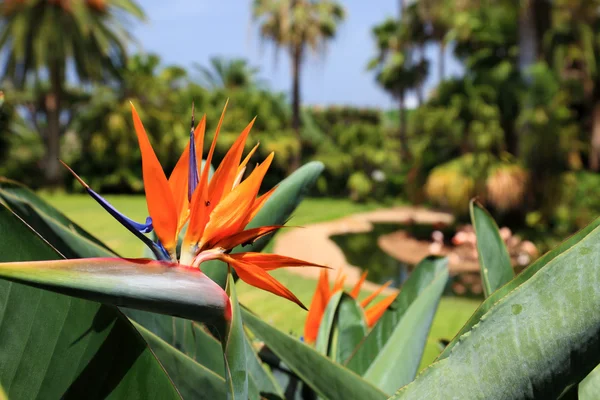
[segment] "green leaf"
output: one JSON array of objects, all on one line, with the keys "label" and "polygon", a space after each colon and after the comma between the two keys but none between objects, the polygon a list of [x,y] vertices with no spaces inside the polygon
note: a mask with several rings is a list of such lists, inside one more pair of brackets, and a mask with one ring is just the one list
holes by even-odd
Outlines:
[{"label": "green leaf", "polygon": [[242,309],[244,322],[248,328],[296,374],[308,385],[321,396],[327,399],[363,400],[380,399],[387,399],[386,395],[354,373],[339,364],[335,363],[297,339],[279,331],[246,310]]},{"label": "green leaf", "polygon": [[247,335],[245,335],[246,341],[246,358],[247,368],[252,380],[254,383],[261,396],[270,399],[285,399],[285,397],[282,390],[271,373],[266,370],[251,343]]},{"label": "green leaf", "polygon": [[597,399],[600,392],[600,366],[597,366],[586,378],[579,383],[577,392],[579,400],[593,400]]},{"label": "green leaf", "polygon": [[429,331],[442,294],[448,279],[447,263],[444,263],[429,285],[422,290],[413,300],[402,316],[392,333],[373,361],[364,375],[365,379],[378,387],[386,393],[391,394],[399,388],[412,381],[416,375],[423,353]]},{"label": "green leaf", "polygon": [[480,321],[483,315],[497,302],[507,294],[525,282],[537,273],[540,269],[553,260],[568,251],[592,232],[596,227],[600,226],[600,217],[584,228],[538,259],[507,284],[503,286],[490,295],[480,306],[466,324],[438,357],[437,361],[447,357],[462,335],[467,332]]},{"label": "green leaf", "polygon": [[[129,317],[148,329],[161,339],[203,366],[224,377],[224,365],[223,354],[220,343],[197,322],[181,318],[134,309],[125,308],[121,310]],[[32,208],[28,201],[21,201],[10,194],[4,194],[14,206],[21,209],[27,209],[20,216],[27,217],[27,222],[35,228],[45,229],[46,234],[44,237],[50,241],[53,246],[59,246],[62,253],[67,253],[71,257],[101,257],[111,255],[106,250],[69,229],[61,223],[47,216],[41,210]],[[280,389],[275,385],[259,362],[256,354],[249,358],[254,349],[248,348],[249,371],[253,378],[261,384],[257,386],[261,392],[283,396]],[[169,364],[173,359],[168,352],[156,352],[157,356],[168,371],[171,367]],[[36,200],[37,196],[25,189],[29,199]],[[59,214],[52,206],[48,205],[47,210],[54,215]],[[69,224],[73,224],[66,218],[60,221]],[[60,234],[65,234],[65,241],[61,238]],[[46,229],[51,224],[55,226],[50,229]],[[174,369],[181,368],[175,364]]]},{"label": "green leaf", "polygon": [[19,183],[3,177],[0,177],[0,197],[4,198],[6,194],[9,194],[25,203],[29,203],[33,208],[49,217],[78,234],[104,248],[112,253],[112,250],[101,241],[76,224],[55,208],[35,194],[35,193],[25,186]]},{"label": "green leaf", "polygon": [[174,383],[177,389],[184,399],[204,399],[209,400],[218,399],[222,399],[226,397],[226,389],[225,380],[220,376],[214,372],[198,363],[163,340],[139,324],[134,323],[134,327],[138,330],[162,364]]},{"label": "green leaf", "polygon": [[340,291],[332,296],[325,310],[319,329],[315,346],[316,350],[339,363],[346,361],[352,354],[358,344],[363,340],[367,333],[367,325],[363,310],[357,302],[349,295]]},{"label": "green leaf", "polygon": [[[30,398],[86,398],[92,393],[101,398],[156,399],[175,399],[180,397],[168,377],[144,341],[130,323],[116,308],[70,297],[6,281],[0,279],[0,341],[2,348],[0,355],[0,382],[9,398],[17,399]],[[42,259],[58,259],[59,255],[42,239],[4,206],[0,204],[0,261],[18,261]]]},{"label": "green leaf", "polygon": [[[363,376],[374,361],[382,351],[392,336],[399,330],[406,329],[404,324],[401,328],[401,323],[405,315],[422,294],[438,281],[448,274],[448,263],[447,258],[427,257],[418,264],[402,287],[398,296],[357,349],[355,353],[347,364],[347,367]],[[406,371],[412,371],[413,377],[417,370],[424,346],[423,338],[415,335],[405,335],[412,338],[415,352],[410,362],[405,360],[400,364]],[[426,332],[430,329],[432,315],[435,308],[428,314],[422,316],[421,324],[418,329]],[[416,327],[410,329],[417,329]]]},{"label": "green leaf", "polygon": [[447,357],[436,362],[395,395],[394,399],[494,398],[524,399],[529,398],[553,398],[569,386],[577,383],[600,363],[600,280],[600,228],[596,228],[559,256],[551,259],[526,281],[496,302],[468,332],[462,336]]},{"label": "green leaf", "polygon": [[363,309],[352,297],[344,293],[340,302],[336,315],[336,322],[333,330],[329,357],[338,363],[342,363],[348,360],[353,353],[359,343],[366,337],[368,329]]},{"label": "green leaf", "polygon": [[[231,301],[231,311],[225,334],[221,339],[223,350],[225,357],[225,375],[229,399],[246,399],[250,398],[249,394],[250,379],[247,368],[246,357],[247,352],[246,347],[246,340],[243,328],[239,304],[237,298],[233,277],[230,274],[226,288],[227,293],[230,297]],[[259,398],[257,392],[252,398]]]},{"label": "green leaf", "polygon": [[476,233],[478,255],[485,298],[511,280],[514,276],[514,272],[508,251],[500,235],[498,227],[491,215],[476,201],[472,200],[470,203],[470,213],[472,224]]},{"label": "green leaf", "polygon": [[[306,164],[297,170],[288,177],[279,183],[277,188],[261,209],[247,227],[247,229],[263,226],[272,225],[281,225],[285,223],[304,197],[312,187],[323,170],[324,166],[321,162],[312,161]],[[220,261],[213,260],[202,264],[202,269],[204,273],[216,282],[222,287],[225,287],[228,268],[226,264]],[[247,246],[238,246],[232,252],[234,253],[245,252],[260,252],[268,243],[273,235],[268,235]]]},{"label": "green leaf", "polygon": [[321,319],[315,343],[315,350],[324,355],[328,356],[330,346],[333,328],[335,321],[336,313],[343,294],[341,290],[331,296]]},{"label": "green leaf", "polygon": [[[181,318],[128,308],[121,308],[122,312],[128,317],[141,325],[172,346],[180,351],[193,360],[224,378],[224,363],[223,354],[220,342],[209,333],[207,332],[205,327],[198,323],[193,321]],[[166,361],[161,359],[158,354],[159,360],[165,365]]]},{"label": "green leaf", "polygon": [[[46,214],[38,208],[36,208],[27,200],[23,200],[8,193],[0,191],[0,198],[5,201],[12,211],[23,220],[45,239],[58,251],[66,258],[107,257],[116,257],[115,253],[96,243],[95,241],[83,236],[73,229]],[[48,209],[53,208],[48,205]]]},{"label": "green leaf", "polygon": [[177,315],[199,321],[221,324],[229,307],[229,301],[225,292],[216,284],[197,269],[179,266],[175,264],[143,259],[94,258],[90,259],[59,260],[0,263],[0,277],[22,283],[60,293],[109,304],[142,309],[170,315]]}]

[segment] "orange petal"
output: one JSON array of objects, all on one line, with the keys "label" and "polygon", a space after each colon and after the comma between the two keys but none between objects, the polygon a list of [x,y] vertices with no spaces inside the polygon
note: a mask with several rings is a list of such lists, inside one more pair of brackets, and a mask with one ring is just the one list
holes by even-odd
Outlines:
[{"label": "orange petal", "polygon": [[239,261],[224,254],[220,258],[234,268],[240,279],[252,286],[265,290],[296,303],[301,307],[306,310],[306,308],[302,303],[292,292],[262,269],[252,264]]},{"label": "orange petal", "polygon": [[334,293],[340,290],[343,290],[344,285],[346,278],[345,274],[342,273],[342,268],[338,268],[337,274],[334,283],[332,291],[332,293]]},{"label": "orange petal", "polygon": [[273,153],[271,153],[264,162],[254,169],[250,176],[219,202],[210,215],[210,219],[206,225],[202,238],[201,244],[218,241],[243,229],[263,179],[273,159]]},{"label": "orange petal", "polygon": [[[257,143],[251,150],[247,155],[242,162],[238,167],[237,171],[238,175],[242,170],[242,169],[246,167],[249,161],[259,147],[260,143]],[[254,121],[255,120],[251,121],[254,122]]]},{"label": "orange petal", "polygon": [[209,200],[212,204],[213,209],[223,197],[231,191],[235,180],[238,174],[238,167],[245,145],[247,138],[256,118],[255,117],[241,133],[227,153],[218,167],[211,179],[208,190]]},{"label": "orange petal", "polygon": [[367,310],[366,309],[365,315],[366,321],[369,327],[373,327],[375,324],[381,317],[397,297],[398,293],[388,296]]},{"label": "orange petal", "polygon": [[[179,230],[185,223],[189,215],[188,208],[189,205],[187,192],[189,160],[189,142],[179,159],[168,180],[176,207],[179,218],[178,223]],[[198,153],[199,150],[198,160],[201,160],[201,154],[203,146],[204,137],[206,122],[206,116],[205,114],[194,131],[195,145]]]},{"label": "orange petal", "polygon": [[304,334],[304,340],[308,343],[314,343],[317,337],[320,324],[326,307],[331,295],[328,278],[328,270],[322,269],[320,275],[319,279],[305,323]]},{"label": "orange petal", "polygon": [[184,245],[188,247],[198,243],[203,234],[208,219],[209,213],[212,208],[208,198],[208,174],[218,137],[223,121],[228,102],[227,100],[216,129],[214,137],[202,171],[198,185],[192,197],[190,208],[190,220],[186,234],[184,238]]},{"label": "orange petal", "polygon": [[361,307],[366,308],[370,302],[374,299],[384,290],[392,283],[392,281],[388,281],[373,292],[367,297],[361,301]]},{"label": "orange petal", "polygon": [[354,287],[350,293],[350,296],[354,298],[355,299],[357,298],[360,292],[360,290],[367,276],[368,272],[369,271],[364,271],[359,280]]},{"label": "orange petal", "polygon": [[143,178],[149,215],[151,216],[154,229],[159,239],[165,248],[170,252],[174,251],[176,243],[176,237],[178,221],[178,216],[174,200],[167,179],[161,166],[154,152],[142,123],[132,103],[131,105],[134,124],[142,156]]},{"label": "orange petal", "polygon": [[250,212],[247,217],[244,225],[250,223],[255,216],[259,212],[266,202],[276,190],[278,186],[275,186],[267,192],[257,198],[253,203]]},{"label": "orange petal", "polygon": [[290,257],[274,254],[250,252],[246,252],[242,253],[230,254],[230,257],[243,262],[247,262],[257,266],[266,271],[269,271],[283,267],[298,267],[302,266],[313,267],[317,267],[329,269],[329,267]]},{"label": "orange petal", "polygon": [[209,244],[210,248],[215,248],[232,249],[239,245],[249,244],[262,237],[283,227],[283,225],[278,225],[274,226],[267,226],[245,230],[224,238],[213,244]]},{"label": "orange petal", "polygon": [[245,173],[246,166],[250,159],[253,155],[257,149],[259,145],[259,143],[257,143],[254,147],[239,166],[237,170],[236,177],[234,181],[232,186],[232,190],[240,183],[243,177],[244,171]]}]

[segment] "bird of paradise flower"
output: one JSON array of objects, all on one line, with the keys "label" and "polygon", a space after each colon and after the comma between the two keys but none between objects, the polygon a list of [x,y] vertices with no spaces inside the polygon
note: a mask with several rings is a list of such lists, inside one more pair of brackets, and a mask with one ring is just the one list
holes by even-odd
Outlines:
[{"label": "bird of paradise flower", "polygon": [[[231,254],[231,250],[237,246],[250,243],[281,228],[281,225],[244,229],[274,192],[274,188],[258,197],[261,183],[273,159],[274,153],[269,154],[264,161],[256,166],[247,178],[243,179],[246,168],[258,145],[242,160],[243,151],[254,120],[250,122],[230,148],[210,179],[209,171],[227,105],[224,109],[219,121],[203,169],[197,158],[202,153],[206,123],[205,116],[195,128],[193,115],[189,142],[168,180],[152,147],[139,115],[132,103],[132,113],[135,130],[141,151],[143,178],[149,216],[144,223],[139,223],[125,216],[91,188],[67,165],[62,163],[104,209],[150,248],[158,261],[143,259],[102,258],[81,260],[66,260],[41,262],[46,271],[53,270],[53,274],[70,266],[72,271],[88,272],[82,265],[92,265],[96,267],[121,265],[124,260],[128,261],[127,268],[137,265],[142,269],[159,271],[169,267],[200,270],[202,263],[211,260],[222,260],[235,270],[240,279],[251,285],[290,300],[306,309],[302,303],[292,292],[270,275],[269,271],[282,267],[312,266],[323,267],[320,265],[281,255],[250,252]],[[22,272],[19,267],[30,267],[33,262],[12,263],[5,274],[20,279]],[[183,238],[180,254],[176,251],[180,232]],[[145,235],[153,231],[158,239],[154,240]]]},{"label": "bird of paradise flower", "polygon": [[[304,331],[304,341],[310,344],[315,342],[317,338],[321,322],[328,304],[333,295],[338,292],[344,290],[344,284],[346,277],[339,268],[333,287],[330,288],[328,270],[322,269],[320,275],[319,280],[313,297],[309,312],[306,319]],[[368,326],[373,327],[396,298],[398,293],[391,294],[367,309],[370,303],[390,285],[392,281],[388,281],[358,303],[365,311],[365,319]],[[352,298],[357,299],[369,271],[365,271],[349,293]]]}]

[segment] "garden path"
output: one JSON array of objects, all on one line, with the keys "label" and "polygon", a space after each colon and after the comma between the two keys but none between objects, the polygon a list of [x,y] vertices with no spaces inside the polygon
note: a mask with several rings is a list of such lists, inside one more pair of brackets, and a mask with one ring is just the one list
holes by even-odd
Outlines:
[{"label": "garden path", "polygon": [[[281,231],[275,242],[274,253],[297,258],[331,267],[334,275],[340,268],[346,275],[345,285],[351,286],[357,282],[362,272],[360,268],[349,263],[341,250],[330,237],[338,234],[368,232],[372,229],[372,223],[382,222],[391,223],[407,223],[411,221],[430,224],[438,223],[451,224],[454,218],[450,213],[434,211],[419,207],[405,206],[354,214],[340,219],[308,225],[304,227],[293,228]],[[287,268],[290,272],[317,279],[319,274],[319,268]],[[363,287],[368,290],[374,290],[380,286],[367,280]],[[386,290],[392,292],[394,288]]]}]

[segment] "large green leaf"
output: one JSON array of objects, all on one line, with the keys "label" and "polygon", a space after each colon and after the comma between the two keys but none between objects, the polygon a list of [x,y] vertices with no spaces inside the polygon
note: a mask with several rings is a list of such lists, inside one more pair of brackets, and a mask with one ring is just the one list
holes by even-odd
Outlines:
[{"label": "large green leaf", "polygon": [[533,276],[548,263],[565,253],[587,236],[600,225],[600,217],[584,228],[538,259],[508,283],[497,290],[486,299],[469,319],[466,324],[438,357],[438,361],[448,356],[453,348],[459,341],[460,337],[474,326],[478,324],[484,314],[497,302],[503,297],[525,282]]},{"label": "large green leaf", "polygon": [[331,341],[333,326],[335,322],[336,313],[338,309],[338,306],[342,298],[343,292],[339,291],[331,296],[321,319],[315,343],[315,349],[320,353],[324,355],[328,355]]},{"label": "large green leaf", "polygon": [[[132,309],[122,309],[127,316],[140,324],[193,360],[221,376],[225,377],[224,361],[222,347],[218,340],[211,335],[202,325],[197,322],[175,317]],[[255,351],[249,343],[246,343],[246,361],[248,371],[261,395],[269,395],[273,398],[283,398],[282,391],[274,381],[273,377],[264,369]],[[169,360],[161,358],[161,353],[156,353],[157,357],[169,372]]]},{"label": "large green leaf", "polygon": [[93,235],[92,235],[68,218],[62,213],[38,196],[35,193],[25,186],[19,183],[3,177],[0,177],[0,197],[4,197],[7,193],[19,199],[24,203],[28,203],[37,210],[42,213],[53,219],[62,225],[77,233],[83,237],[112,252],[113,251]]},{"label": "large green leaf", "polygon": [[431,317],[436,308],[432,306],[427,312],[422,315],[418,325],[408,328],[400,323],[411,308],[418,308],[414,304],[427,290],[431,292],[431,287],[448,276],[448,261],[444,258],[429,257],[424,259],[418,264],[402,287],[398,296],[373,328],[367,337],[360,345],[347,364],[348,368],[362,375],[366,373],[370,366],[378,357],[392,336],[397,331],[403,331],[397,335],[406,335],[405,340],[413,340],[414,351],[411,355],[411,359],[406,358],[400,364],[404,377],[416,373],[421,357],[424,344],[424,337],[414,335],[411,329],[417,329],[422,332],[428,332],[431,324]]},{"label": "large green leaf", "polygon": [[[301,167],[284,180],[280,182],[277,188],[247,227],[250,228],[271,225],[281,225],[286,222],[304,197],[312,187],[323,170],[324,166],[321,162],[313,161]],[[223,262],[215,260],[202,263],[202,269],[204,273],[216,282],[222,287],[225,287],[228,268]],[[273,235],[267,235],[250,245],[237,247],[232,251],[233,253],[244,252],[260,252],[268,243]]]},{"label": "large green leaf", "polygon": [[247,342],[243,327],[239,304],[237,298],[233,277],[230,274],[226,290],[231,299],[231,312],[227,317],[229,321],[226,331],[221,338],[222,345],[225,356],[225,378],[227,383],[228,399],[238,399],[243,400],[251,398],[253,399],[258,398],[258,393],[250,393],[252,386],[249,382],[251,379],[247,369],[247,364],[246,359],[247,351],[246,346]]},{"label": "large green leaf", "polygon": [[277,330],[251,313],[243,309],[243,320],[247,327],[296,374],[308,385],[321,396],[327,399],[363,400],[378,399],[386,399],[386,395],[356,374],[327,358],[297,339]]},{"label": "large green leaf", "polygon": [[203,399],[207,400],[222,399],[226,397],[226,389],[225,380],[219,375],[198,363],[139,324],[134,323],[135,328],[139,331],[163,366],[173,381],[177,389],[184,399]]},{"label": "large green leaf", "polygon": [[264,397],[272,400],[285,398],[282,390],[271,373],[266,370],[262,362],[247,335],[245,335],[246,343],[246,365],[252,381],[259,392],[261,397]]},{"label": "large green leaf", "polygon": [[[87,398],[93,392],[98,398],[157,399],[180,398],[170,380],[146,344],[129,322],[116,308],[70,297],[6,281],[0,279],[0,382],[9,397],[14,399],[37,398]],[[56,259],[60,256],[42,239],[6,208],[0,204],[0,261],[18,261],[42,259]]]},{"label": "large green leaf", "polygon": [[217,285],[197,269],[152,260],[111,258],[95,258],[89,259],[54,260],[0,263],[0,277],[18,282],[64,294],[113,305],[131,307],[171,315],[175,315],[202,321],[220,324],[224,319],[225,313],[229,311],[229,303],[226,293]]},{"label": "large green leaf", "polygon": [[[198,363],[214,372],[224,378],[224,362],[222,349],[219,341],[215,338],[199,323],[186,319],[134,309],[126,308],[121,308],[126,316],[143,326],[154,334]],[[166,361],[161,359],[162,364],[166,364]]]},{"label": "large green leaf", "polygon": [[315,346],[316,350],[337,362],[342,363],[348,359],[352,354],[357,345],[363,340],[367,333],[367,325],[362,307],[349,295],[340,291],[332,296],[327,306],[320,324]]},{"label": "large green leaf", "polygon": [[512,267],[510,257],[506,247],[500,235],[498,227],[491,215],[476,201],[472,200],[470,203],[470,213],[472,224],[476,233],[478,255],[484,292],[486,297],[511,280],[514,276],[514,271]]},{"label": "large green leaf", "polygon": [[543,399],[556,397],[566,388],[581,381],[600,361],[600,271],[600,228],[596,228],[569,249],[548,262],[526,281],[496,302],[482,317],[478,323],[460,338],[447,357],[433,364],[418,376],[416,380],[396,393],[395,399],[502,398],[518,399],[535,398]]},{"label": "large green leaf", "polygon": [[[138,309],[124,308],[126,315],[148,329],[160,338],[198,363],[224,378],[224,365],[222,348],[218,341],[208,333],[204,327],[197,322],[172,316],[144,311]],[[10,194],[4,194],[4,199],[9,199],[15,208],[27,210],[19,215],[27,218],[27,222],[38,231],[42,230],[46,233],[44,237],[55,247],[59,247],[62,253],[71,257],[100,257],[110,254],[103,248],[98,246],[67,227],[74,224],[65,217],[59,221],[52,219],[39,209],[30,207],[29,199],[35,203],[36,195],[24,188],[28,200],[21,201]],[[248,369],[250,374],[256,382],[261,393],[280,395],[282,391],[273,382],[259,362],[256,354],[252,348],[248,348]],[[168,364],[174,360],[169,351],[165,352],[155,352],[168,371],[180,368],[179,364],[172,367]],[[60,215],[52,206],[48,205],[45,209],[53,215]],[[52,225],[52,229],[47,229],[48,225]]]},{"label": "large green leaf", "polygon": [[386,393],[391,394],[399,388],[412,381],[417,373],[433,318],[437,309],[442,294],[448,279],[448,270],[446,266],[440,269],[429,285],[420,292],[403,314],[392,333],[373,361],[364,375],[365,379],[378,387]]},{"label": "large green leaf", "polygon": [[353,353],[358,344],[364,339],[367,334],[368,329],[364,311],[357,301],[350,296],[344,293],[340,302],[336,315],[336,322],[333,327],[329,357],[338,363],[342,363],[348,360]]},{"label": "large green leaf", "polygon": [[577,392],[579,400],[596,400],[600,393],[600,366],[597,366],[588,376],[579,383]]}]

